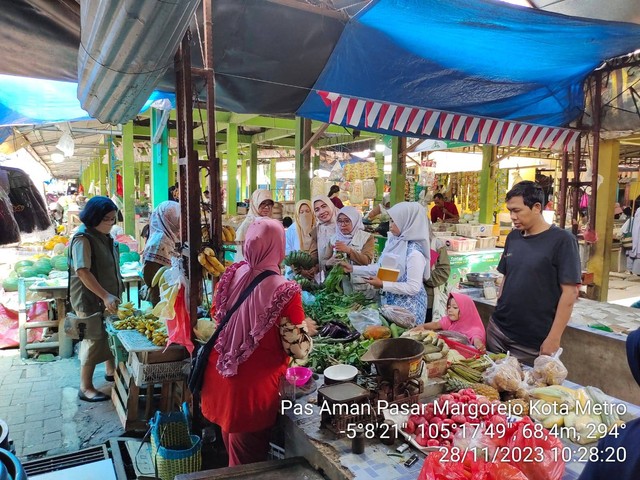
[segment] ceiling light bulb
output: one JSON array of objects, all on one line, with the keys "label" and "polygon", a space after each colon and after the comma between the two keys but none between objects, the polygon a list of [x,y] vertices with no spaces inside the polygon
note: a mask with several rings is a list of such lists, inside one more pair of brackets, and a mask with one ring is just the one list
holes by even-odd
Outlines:
[{"label": "ceiling light bulb", "polygon": [[55,163],[59,163],[63,162],[65,158],[63,154],[57,152],[51,154],[51,160]]},{"label": "ceiling light bulb", "polygon": [[381,153],[385,151],[385,145],[382,143],[376,143],[375,147],[375,151]]}]

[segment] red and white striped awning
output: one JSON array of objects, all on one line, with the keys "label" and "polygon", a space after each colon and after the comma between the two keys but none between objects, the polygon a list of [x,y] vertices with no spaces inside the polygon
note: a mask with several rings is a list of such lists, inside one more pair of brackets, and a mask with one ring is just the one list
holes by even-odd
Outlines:
[{"label": "red and white striped awning", "polygon": [[571,129],[538,125],[459,114],[423,108],[406,106],[345,96],[334,92],[316,91],[330,110],[329,122],[363,129],[372,128],[411,135],[492,145],[517,146],[558,150],[567,149],[572,151],[581,131]]}]

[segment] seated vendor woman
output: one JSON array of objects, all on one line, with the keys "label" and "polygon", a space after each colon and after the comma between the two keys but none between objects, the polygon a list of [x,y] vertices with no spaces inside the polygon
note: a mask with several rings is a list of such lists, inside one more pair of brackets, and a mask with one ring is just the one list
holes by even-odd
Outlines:
[{"label": "seated vendor woman", "polygon": [[432,321],[416,327],[412,331],[435,330],[453,331],[465,335],[472,345],[482,352],[486,351],[486,335],[484,326],[473,301],[469,296],[457,293],[450,293],[447,304],[447,315],[442,317],[439,321]]}]

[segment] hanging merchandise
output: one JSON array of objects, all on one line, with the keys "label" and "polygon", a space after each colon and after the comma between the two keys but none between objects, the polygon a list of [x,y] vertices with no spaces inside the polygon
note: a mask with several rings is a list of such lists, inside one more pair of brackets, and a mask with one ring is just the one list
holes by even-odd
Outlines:
[{"label": "hanging merchandise", "polygon": [[359,162],[355,163],[347,164],[344,168],[344,176],[346,180],[351,181],[359,179],[363,180],[366,179],[374,179],[378,177],[378,173],[376,165],[374,162]]},{"label": "hanging merchandise", "polygon": [[335,182],[342,181],[343,179],[343,170],[341,166],[339,161],[336,161],[332,168],[330,173],[329,180]]},{"label": "hanging merchandise", "polygon": [[352,205],[359,205],[364,203],[364,195],[363,180],[355,180],[352,185],[350,196],[350,201]]},{"label": "hanging merchandise", "polygon": [[9,196],[13,209],[13,215],[22,233],[31,233],[38,230],[45,230],[51,226],[51,222],[44,199],[27,174],[19,169],[7,167],[0,167],[0,170],[7,173],[9,185]]},{"label": "hanging merchandise", "polygon": [[311,198],[314,198],[318,196],[325,195],[327,190],[326,189],[326,180],[318,176],[314,176],[311,180]]},{"label": "hanging merchandise", "polygon": [[508,170],[504,169],[498,169],[496,175],[496,195],[494,205],[494,212],[500,212],[504,210],[506,198],[506,194],[508,190]]},{"label": "hanging merchandise", "polygon": [[20,240],[20,230],[13,213],[13,207],[8,195],[9,189],[9,183],[8,172],[4,171],[0,169],[0,224],[2,227],[0,230],[0,245],[4,245],[19,242]]},{"label": "hanging merchandise", "polygon": [[369,199],[373,199],[376,197],[377,193],[376,184],[374,180],[370,179],[367,179],[363,181],[363,194],[364,198]]}]

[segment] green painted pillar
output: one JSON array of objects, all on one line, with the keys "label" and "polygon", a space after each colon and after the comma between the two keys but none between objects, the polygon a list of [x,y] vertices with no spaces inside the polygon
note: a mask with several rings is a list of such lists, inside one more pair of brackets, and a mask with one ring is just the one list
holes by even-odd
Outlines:
[{"label": "green painted pillar", "polygon": [[480,207],[479,222],[485,224],[494,224],[494,211],[496,191],[496,178],[495,171],[498,166],[491,166],[497,158],[497,147],[490,145],[483,145],[482,150],[483,156],[482,165],[482,169],[480,173],[479,200]]},{"label": "green painted pillar", "polygon": [[[168,128],[165,126],[160,137],[159,142],[151,145],[150,178],[150,183],[151,205],[153,209],[161,202],[168,200],[168,189],[174,183],[172,175],[173,171],[169,157],[168,140]],[[160,126],[160,120],[163,112],[152,107],[151,112],[151,138],[154,138]]]},{"label": "green painted pillar", "polygon": [[250,197],[253,192],[258,188],[257,174],[258,158],[258,144],[251,144],[250,149],[250,175],[249,191],[247,197]]},{"label": "green painted pillar", "polygon": [[135,178],[134,151],[134,127],[133,122],[129,122],[123,126],[122,140],[123,142],[122,146],[123,153],[122,166],[123,188],[123,204],[124,230],[126,234],[135,237],[135,208],[134,210],[135,196],[134,182]]},{"label": "green painted pillar", "polygon": [[247,198],[246,188],[247,182],[247,163],[245,159],[240,159],[240,192],[239,201],[244,201],[245,198]]},{"label": "green painted pillar", "polygon": [[391,206],[404,201],[405,197],[404,191],[405,187],[406,172],[405,157],[399,153],[404,150],[406,143],[406,138],[392,137],[391,142],[391,161],[392,163],[390,200]]},{"label": "green painted pillar", "polygon": [[382,203],[383,199],[384,189],[385,182],[384,184],[384,151],[380,152],[376,150],[375,153],[375,158],[376,168],[378,176],[376,180],[376,194],[375,203],[376,205]]},{"label": "green painted pillar", "polygon": [[227,129],[227,211],[226,209],[228,215],[237,215],[237,206],[236,202],[238,186],[237,177],[238,147],[238,132],[237,125],[230,123]]},{"label": "green painted pillar", "polygon": [[270,188],[273,193],[274,191],[274,200],[275,198],[275,192],[277,188],[277,160],[275,159],[271,159],[270,162]]},{"label": "green painted pillar", "polygon": [[296,174],[295,183],[295,197],[296,201],[310,198],[310,177],[309,173],[311,168],[311,153],[310,148],[306,153],[302,153],[302,149],[307,141],[311,136],[311,120],[300,117],[296,117],[295,122],[295,158],[296,162],[295,167]]}]

